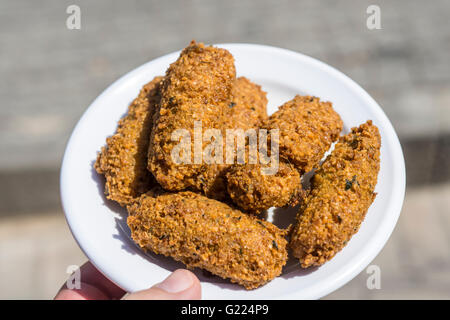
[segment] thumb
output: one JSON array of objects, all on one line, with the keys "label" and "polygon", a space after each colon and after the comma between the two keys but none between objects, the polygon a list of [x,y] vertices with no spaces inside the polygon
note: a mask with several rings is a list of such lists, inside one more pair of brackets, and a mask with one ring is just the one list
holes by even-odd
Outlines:
[{"label": "thumb", "polygon": [[178,300],[197,299],[201,299],[201,287],[200,282],[196,276],[190,271],[183,269],[178,269],[166,278],[163,282],[159,283],[148,289],[129,294],[125,299],[130,300]]}]

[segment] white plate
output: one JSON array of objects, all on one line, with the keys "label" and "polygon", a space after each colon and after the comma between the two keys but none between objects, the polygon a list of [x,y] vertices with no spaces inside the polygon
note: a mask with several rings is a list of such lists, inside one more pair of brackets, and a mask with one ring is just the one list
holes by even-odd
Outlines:
[{"label": "white plate", "polygon": [[[342,251],[321,267],[305,271],[299,268],[294,259],[283,269],[283,274],[266,285],[255,290],[247,291],[241,287],[215,277],[205,277],[200,270],[196,271],[202,282],[203,295],[204,299],[316,299],[328,294],[345,284],[358,274],[371,262],[384,246],[394,228],[400,213],[404,197],[405,185],[405,171],[403,155],[397,136],[390,122],[379,106],[359,85],[337,70],[308,56],[275,47],[246,44],[224,44],[219,46],[228,49],[235,57],[237,73],[261,85],[268,94],[269,103],[268,108],[269,114],[274,112],[279,105],[299,94],[310,94],[332,102],[335,109],[343,119],[345,132],[371,118],[380,130],[382,142],[381,155],[381,164],[376,191],[378,195],[369,210],[359,231]],[[169,258],[144,253],[131,241],[126,223],[126,211],[110,201],[106,201],[103,195],[103,180],[95,173],[93,166],[97,153],[105,143],[105,139],[115,132],[118,120],[124,115],[130,102],[136,97],[141,87],[155,76],[164,74],[166,69],[178,56],[180,52],[174,52],[149,62],[125,75],[110,86],[91,104],[76,126],[66,148],[61,171],[61,197],[68,224],[80,247],[95,266],[106,276],[125,290],[131,292],[147,288],[165,278],[169,273],[182,265]],[[293,217],[292,210],[276,217]],[[277,221],[282,225],[286,225],[286,221]]]}]

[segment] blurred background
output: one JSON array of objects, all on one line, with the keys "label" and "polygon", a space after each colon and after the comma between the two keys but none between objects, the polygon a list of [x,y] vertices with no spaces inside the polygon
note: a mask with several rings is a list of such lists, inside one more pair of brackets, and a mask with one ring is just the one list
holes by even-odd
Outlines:
[{"label": "blurred background", "polygon": [[[73,239],[65,222],[59,199],[59,170],[65,145],[76,122],[96,96],[119,77],[138,66],[161,55],[184,48],[192,38],[207,43],[244,42],[272,45],[294,50],[319,59],[344,72],[369,92],[382,107],[396,129],[401,141],[406,161],[407,175],[407,191],[402,213],[396,229],[384,249],[372,263],[381,268],[381,289],[369,290],[366,285],[368,275],[364,270],[360,275],[324,299],[383,299],[450,298],[450,27],[450,1],[322,1],[270,0],[248,1],[237,0],[217,1],[13,1],[0,0],[0,207],[0,298],[52,298],[68,275],[66,271],[69,265],[81,265],[86,259]],[[81,10],[81,30],[69,30],[66,25],[68,5],[78,5]],[[368,5],[378,5],[381,10],[381,29],[369,30],[366,26]]]}]

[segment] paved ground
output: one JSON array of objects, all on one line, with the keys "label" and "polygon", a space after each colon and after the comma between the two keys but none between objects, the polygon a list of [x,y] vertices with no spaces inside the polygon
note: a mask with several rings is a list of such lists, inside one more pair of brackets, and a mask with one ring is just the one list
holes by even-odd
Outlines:
[{"label": "paved ground", "polygon": [[[65,144],[75,123],[90,103],[105,87],[130,70],[160,55],[183,48],[192,38],[208,43],[247,42],[278,46],[304,53],[326,62],[347,74],[366,89],[380,104],[395,126],[403,146],[407,169],[407,197],[399,224],[387,246],[374,262],[382,269],[382,290],[367,290],[365,283],[368,275],[364,273],[327,298],[450,298],[450,219],[450,62],[449,0],[437,0],[430,3],[418,0],[381,1],[361,0],[356,2],[332,1],[261,0],[257,1],[140,1],[72,0],[12,1],[0,0],[0,125],[0,298],[50,298],[66,277],[65,270],[68,265],[81,263],[84,259],[65,225],[59,202],[58,171]],[[82,17],[81,30],[67,30],[66,25],[66,7],[72,4],[80,5]],[[381,30],[367,30],[366,25],[366,9],[372,3],[381,7]]]}]

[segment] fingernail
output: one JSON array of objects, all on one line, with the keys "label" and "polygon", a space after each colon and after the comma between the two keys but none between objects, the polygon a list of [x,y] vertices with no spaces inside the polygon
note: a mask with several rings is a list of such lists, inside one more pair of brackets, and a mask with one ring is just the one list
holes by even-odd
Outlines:
[{"label": "fingernail", "polygon": [[179,269],[174,272],[162,282],[155,286],[167,292],[172,293],[177,293],[185,290],[192,286],[194,281],[189,271],[181,269]]}]

